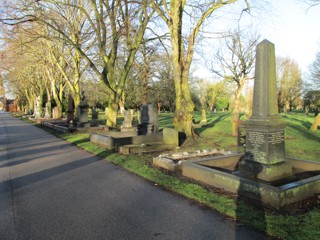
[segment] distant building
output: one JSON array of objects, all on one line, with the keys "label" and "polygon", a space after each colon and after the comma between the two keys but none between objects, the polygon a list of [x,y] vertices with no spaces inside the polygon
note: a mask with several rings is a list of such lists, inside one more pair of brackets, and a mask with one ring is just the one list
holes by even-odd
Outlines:
[{"label": "distant building", "polygon": [[14,99],[10,99],[2,98],[0,96],[0,110],[2,110],[8,112],[18,112],[18,98]]}]

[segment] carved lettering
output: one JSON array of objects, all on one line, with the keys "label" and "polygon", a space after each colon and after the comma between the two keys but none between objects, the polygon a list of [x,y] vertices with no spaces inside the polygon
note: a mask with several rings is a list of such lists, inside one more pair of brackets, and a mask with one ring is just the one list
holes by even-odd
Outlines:
[{"label": "carved lettering", "polygon": [[264,151],[265,137],[266,133],[260,132],[249,132],[248,136],[248,140],[250,143],[250,144],[252,147],[253,148],[248,151],[253,155],[255,161],[262,162],[264,162],[267,155],[266,151]]},{"label": "carved lettering", "polygon": [[269,134],[269,138],[268,140],[270,144],[278,144],[284,142],[284,136],[283,132],[279,131],[277,132],[272,132]]}]

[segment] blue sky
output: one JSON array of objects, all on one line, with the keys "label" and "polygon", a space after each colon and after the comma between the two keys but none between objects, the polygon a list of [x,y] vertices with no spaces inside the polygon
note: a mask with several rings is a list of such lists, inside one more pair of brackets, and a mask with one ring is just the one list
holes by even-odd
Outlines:
[{"label": "blue sky", "polygon": [[[239,25],[251,28],[261,36],[261,40],[266,39],[275,44],[276,56],[283,57],[288,57],[295,60],[298,64],[302,72],[303,77],[308,71],[309,66],[315,59],[316,52],[320,52],[320,5],[310,8],[304,1],[298,0],[272,0],[256,1],[252,0],[251,15],[247,14],[243,14]],[[195,75],[201,78],[212,79],[213,75],[204,67],[196,64],[196,68]],[[244,1],[239,1],[232,7],[234,12],[229,15],[230,20],[234,20],[234,16],[239,16],[239,9],[245,8]],[[227,22],[225,12],[224,12],[221,19],[217,19],[221,22]],[[219,25],[221,31],[225,30],[226,24],[216,24]],[[211,47],[208,51],[212,52],[214,51]],[[208,44],[213,46],[215,45],[210,43]]]},{"label": "blue sky", "polygon": [[262,38],[266,38],[275,44],[276,48],[276,55],[293,58],[299,65],[302,71],[305,72],[308,70],[308,66],[314,61],[316,53],[320,51],[320,6],[313,7],[308,9],[307,5],[296,0],[270,0],[272,7],[271,13],[264,17],[263,22],[259,27]]}]

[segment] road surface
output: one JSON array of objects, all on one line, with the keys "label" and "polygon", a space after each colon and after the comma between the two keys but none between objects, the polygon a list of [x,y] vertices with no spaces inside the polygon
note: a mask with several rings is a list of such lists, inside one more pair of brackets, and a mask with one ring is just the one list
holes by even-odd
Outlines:
[{"label": "road surface", "polygon": [[159,239],[172,240],[246,239],[267,239],[264,235],[245,226],[237,223],[209,209],[202,209],[188,200],[173,193],[164,191],[151,183],[141,178],[73,146],[43,130],[12,117],[8,113],[0,112],[0,240],[18,239],[47,240],[51,239],[60,240],[103,239],[120,240],[124,239],[141,240]]}]

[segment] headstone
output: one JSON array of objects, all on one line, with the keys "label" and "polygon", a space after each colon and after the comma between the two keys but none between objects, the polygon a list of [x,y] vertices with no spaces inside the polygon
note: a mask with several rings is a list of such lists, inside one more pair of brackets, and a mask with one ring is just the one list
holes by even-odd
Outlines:
[{"label": "headstone", "polygon": [[98,119],[99,113],[96,108],[97,107],[93,107],[91,113],[91,117],[90,126],[93,127],[97,127],[99,126],[99,122]]},{"label": "headstone", "polygon": [[53,119],[56,119],[60,118],[59,113],[58,107],[54,107],[52,110]]},{"label": "headstone", "polygon": [[179,132],[174,129],[170,128],[164,128],[163,131],[163,142],[166,144],[171,144],[177,146],[179,146]]},{"label": "headstone", "polygon": [[206,125],[207,124],[207,120],[206,113],[205,109],[202,109],[201,114],[201,119],[200,124],[202,125]]},{"label": "headstone", "polygon": [[132,126],[133,115],[131,111],[130,110],[126,110],[122,113],[124,114],[124,119],[123,123],[121,127],[121,132],[126,132],[131,131],[129,132],[133,131],[136,132],[136,128]]},{"label": "headstone", "polygon": [[39,118],[41,117],[40,114],[40,96],[38,96],[35,101],[34,112],[34,116],[35,118]]},{"label": "headstone", "polygon": [[125,110],[124,113],[124,119],[123,124],[122,126],[126,128],[128,127],[128,128],[132,127],[132,115],[130,111],[129,110]]},{"label": "headstone", "polygon": [[52,117],[50,115],[48,103],[46,103],[45,110],[45,116],[44,117],[48,119],[48,118]]},{"label": "headstone", "polygon": [[88,112],[89,106],[86,102],[85,98],[84,91],[81,91],[80,98],[80,104],[78,106],[78,118],[77,127],[80,128],[85,127],[89,127],[90,125],[90,123],[88,121]]},{"label": "headstone", "polygon": [[67,124],[70,124],[70,122],[74,122],[74,102],[73,98],[71,94],[69,94],[68,97],[68,103],[67,118],[66,117]]},{"label": "headstone", "polygon": [[143,105],[141,108],[141,123],[138,127],[138,135],[142,135],[156,133],[158,132],[158,113],[157,108],[152,105],[153,104],[149,104],[147,105]]},{"label": "headstone", "polygon": [[92,118],[92,120],[98,120],[98,116],[99,114],[96,108],[94,107],[93,106],[91,114]]},{"label": "headstone", "polygon": [[256,52],[256,64],[254,86],[254,91],[252,117],[244,123],[246,131],[245,160],[240,163],[239,168],[240,172],[250,174],[257,178],[268,182],[287,177],[292,175],[292,168],[290,164],[285,161],[285,143],[284,130],[285,124],[280,118],[278,113],[277,92],[276,72],[275,49],[274,44],[266,40],[258,44]]}]

